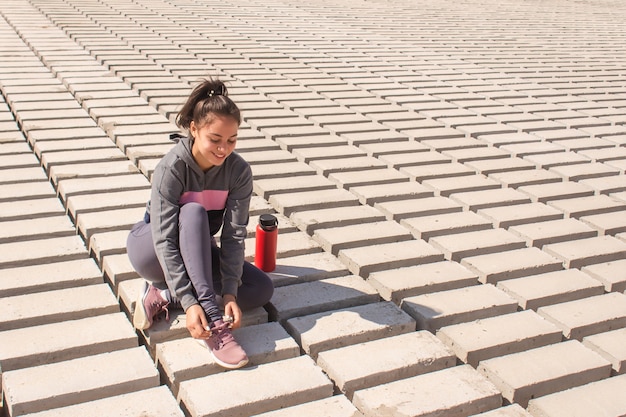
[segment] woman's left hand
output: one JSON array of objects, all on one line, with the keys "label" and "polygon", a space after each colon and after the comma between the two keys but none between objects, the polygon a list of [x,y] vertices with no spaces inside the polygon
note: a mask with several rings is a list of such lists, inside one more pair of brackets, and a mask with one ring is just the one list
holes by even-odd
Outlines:
[{"label": "woman's left hand", "polygon": [[223,295],[224,307],[225,315],[229,316],[233,318],[232,328],[235,329],[241,327],[242,312],[238,305],[236,301],[236,297],[230,294]]}]

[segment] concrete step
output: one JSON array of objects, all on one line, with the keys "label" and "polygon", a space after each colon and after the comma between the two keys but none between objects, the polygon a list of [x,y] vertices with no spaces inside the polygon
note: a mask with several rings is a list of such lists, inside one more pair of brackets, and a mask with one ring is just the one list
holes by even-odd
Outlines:
[{"label": "concrete step", "polygon": [[626,326],[626,295],[622,293],[609,293],[539,308],[538,313],[562,329],[564,336],[569,339],[581,340],[586,336],[621,328]]},{"label": "concrete step", "polygon": [[[208,349],[190,337],[184,337],[179,339],[156,344],[155,361],[165,381],[176,396],[181,382],[227,371],[216,363]],[[245,350],[249,359],[248,368],[266,363],[275,362],[297,357],[300,355],[300,348],[296,343],[278,323],[272,322],[248,326],[234,330],[233,334],[237,341]]]},{"label": "concrete step", "polygon": [[594,351],[607,360],[612,363],[613,372],[617,374],[622,374],[626,373],[626,328],[623,328],[615,330],[587,336],[582,340],[583,345]]},{"label": "concrete step", "polygon": [[334,382],[341,392],[351,400],[355,391],[392,382],[396,380],[407,378],[451,367],[456,364],[456,357],[442,342],[426,331],[408,333],[326,351],[320,352],[318,356],[317,363]]},{"label": "concrete step", "polygon": [[61,416],[70,417],[76,417],[112,415],[120,417],[135,417],[140,416],[163,417],[183,417],[184,415],[171,392],[164,386],[154,387],[126,394],[118,395],[74,405],[31,414],[24,415],[24,417],[57,417]]},{"label": "concrete step", "polygon": [[626,375],[620,375],[566,390],[542,397],[530,400],[527,410],[537,417],[574,417],[597,416],[618,416],[626,414],[626,400],[623,393],[626,388]]},{"label": "concrete step", "polygon": [[502,398],[497,388],[490,382],[468,365],[462,365],[400,380],[386,384],[358,391],[354,395],[353,403],[367,417],[380,415],[380,410],[390,410],[397,415],[409,415],[419,417],[433,416],[443,413],[447,415],[466,415],[479,413],[500,407],[502,403]]},{"label": "concrete step", "polygon": [[502,396],[512,403],[517,403],[524,407],[528,405],[529,400],[609,377],[611,370],[611,364],[594,352],[583,346],[580,342],[572,340],[482,361],[477,369],[502,392]]},{"label": "concrete step", "polygon": [[518,352],[560,342],[563,338],[560,329],[531,310],[518,312],[482,319],[476,321],[443,327],[437,333],[437,337],[445,343],[456,355],[462,361],[475,367],[483,360]]},{"label": "concrete step", "polygon": [[518,308],[515,300],[491,284],[481,284],[468,287],[404,298],[400,307],[417,321],[417,329],[423,329],[434,332],[442,327],[515,312]]},{"label": "concrete step", "polygon": [[315,359],[320,352],[328,350],[391,336],[407,333],[415,330],[415,321],[408,315],[392,303],[386,302],[380,302],[293,318],[286,321],[285,328],[297,342],[306,353]]},{"label": "concrete step", "polygon": [[2,374],[5,403],[6,409],[11,417],[48,410],[127,393],[157,387],[159,383],[159,375],[144,347],[127,349],[45,365],[5,372]]},{"label": "concrete step", "polygon": [[[227,414],[233,417],[242,417],[274,410],[331,397],[333,393],[333,384],[307,355],[262,365],[253,368],[237,370],[185,381],[180,384],[178,399],[189,414],[195,416],[219,416]],[[220,386],[215,390],[206,390],[210,386]],[[240,394],[246,392],[245,396]]]}]

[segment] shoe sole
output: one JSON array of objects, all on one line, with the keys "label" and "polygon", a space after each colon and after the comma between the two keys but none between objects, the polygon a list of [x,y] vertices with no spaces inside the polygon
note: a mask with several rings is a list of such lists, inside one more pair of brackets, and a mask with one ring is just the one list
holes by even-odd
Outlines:
[{"label": "shoe sole", "polygon": [[248,364],[249,360],[248,358],[236,364],[232,364],[226,363],[222,361],[213,354],[213,352],[208,346],[204,340],[200,339],[194,339],[198,343],[206,349],[207,349],[216,363],[221,366],[227,369],[238,369]]},{"label": "shoe sole", "polygon": [[148,291],[148,284],[145,280],[142,285],[142,288],[137,299],[133,316],[133,324],[136,329],[143,330],[148,329],[151,325],[149,318],[147,316],[144,306],[144,301]]}]

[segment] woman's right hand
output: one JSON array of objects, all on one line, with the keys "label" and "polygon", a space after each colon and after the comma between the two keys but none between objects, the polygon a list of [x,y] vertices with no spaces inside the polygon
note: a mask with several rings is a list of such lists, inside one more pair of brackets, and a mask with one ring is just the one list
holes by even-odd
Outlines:
[{"label": "woman's right hand", "polygon": [[207,339],[211,334],[208,328],[209,324],[203,309],[199,304],[195,304],[186,309],[186,326],[192,337],[196,339]]}]

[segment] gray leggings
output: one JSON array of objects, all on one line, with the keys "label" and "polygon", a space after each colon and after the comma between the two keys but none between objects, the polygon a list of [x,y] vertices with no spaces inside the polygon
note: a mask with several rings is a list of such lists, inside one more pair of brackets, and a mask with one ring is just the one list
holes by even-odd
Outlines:
[{"label": "gray leggings", "polygon": [[[179,240],[181,255],[199,303],[203,308],[209,319],[213,321],[221,318],[221,313],[216,301],[216,294],[221,292],[221,281],[219,248],[212,243],[206,210],[198,203],[189,203],[182,206],[179,215]],[[127,239],[127,252],[131,263],[138,274],[158,288],[167,289],[165,277],[154,248],[150,224],[143,220],[134,225]],[[242,283],[238,289],[237,303],[242,310],[247,310],[265,305],[273,295],[273,285],[271,279],[265,273],[248,262],[243,263]],[[170,291],[173,298],[172,302],[178,304],[174,292]]]}]

